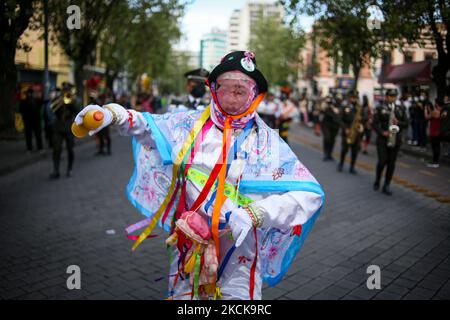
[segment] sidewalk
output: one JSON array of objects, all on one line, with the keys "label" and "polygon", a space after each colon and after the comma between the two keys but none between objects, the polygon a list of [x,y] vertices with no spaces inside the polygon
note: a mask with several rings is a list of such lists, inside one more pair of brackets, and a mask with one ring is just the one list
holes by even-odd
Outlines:
[{"label": "sidewalk", "polygon": [[[25,136],[22,134],[16,139],[0,139],[0,176],[4,176],[9,174],[29,165],[45,159],[51,163],[52,151],[44,142],[45,149],[40,152],[36,150],[29,154],[26,150]],[[90,141],[94,147],[95,143],[95,137],[88,137],[83,139],[75,139],[75,151],[80,146],[85,144]],[[66,154],[65,144],[64,143],[62,157],[64,158]],[[115,132],[111,132],[112,139],[116,134]],[[35,141],[33,141],[34,145],[35,148]]]}]

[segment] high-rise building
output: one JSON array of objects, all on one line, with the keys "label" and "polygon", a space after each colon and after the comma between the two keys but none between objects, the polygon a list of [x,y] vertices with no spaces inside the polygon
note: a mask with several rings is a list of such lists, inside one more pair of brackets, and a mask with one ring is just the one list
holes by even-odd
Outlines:
[{"label": "high-rise building", "polygon": [[221,58],[226,55],[227,51],[226,50],[227,36],[226,31],[221,30],[217,28],[213,28],[210,32],[203,35],[200,42],[200,51],[199,56],[200,62],[200,66],[206,70],[210,71],[219,63]]},{"label": "high-rise building", "polygon": [[272,1],[256,0],[249,0],[243,8],[234,10],[230,18],[229,23],[227,48],[227,52],[239,50],[247,50],[251,35],[251,30],[255,23],[261,15],[265,17],[273,17],[281,21],[284,17],[284,11],[283,6]]}]

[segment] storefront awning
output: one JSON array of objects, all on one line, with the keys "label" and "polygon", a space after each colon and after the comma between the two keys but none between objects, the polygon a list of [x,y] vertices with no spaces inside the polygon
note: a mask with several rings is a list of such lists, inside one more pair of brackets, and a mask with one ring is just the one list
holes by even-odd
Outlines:
[{"label": "storefront awning", "polygon": [[408,83],[415,84],[423,84],[432,82],[431,73],[431,61],[421,61],[417,62],[407,63],[399,65],[390,65],[386,66],[385,70],[385,74],[381,81],[381,82],[386,83],[400,83],[404,84]]}]

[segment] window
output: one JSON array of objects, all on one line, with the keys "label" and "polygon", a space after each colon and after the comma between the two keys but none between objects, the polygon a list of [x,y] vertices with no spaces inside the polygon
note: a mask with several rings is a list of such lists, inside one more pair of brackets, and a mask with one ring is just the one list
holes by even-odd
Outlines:
[{"label": "window", "polygon": [[430,52],[429,53],[425,53],[425,55],[424,60],[426,61],[430,61],[434,59],[435,58],[435,54]]},{"label": "window", "polygon": [[384,51],[382,57],[382,59],[383,65],[387,65],[391,64],[392,61],[391,52],[387,51]]},{"label": "window", "polygon": [[404,63],[408,63],[413,62],[413,53],[411,52],[406,51],[405,53],[404,51]]}]

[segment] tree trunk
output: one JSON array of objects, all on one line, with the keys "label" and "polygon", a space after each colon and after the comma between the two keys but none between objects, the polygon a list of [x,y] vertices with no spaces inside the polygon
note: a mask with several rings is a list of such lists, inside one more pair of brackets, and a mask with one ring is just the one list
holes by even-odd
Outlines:
[{"label": "tree trunk", "polygon": [[83,69],[84,63],[75,62],[74,67],[74,76],[76,92],[77,96],[80,100],[81,101],[83,101],[84,93],[84,87],[83,78],[84,73]]},{"label": "tree trunk", "polygon": [[353,63],[352,66],[353,71],[354,75],[354,79],[353,90],[357,91],[358,86],[359,76],[361,68],[361,65],[358,63]]},{"label": "tree trunk", "polygon": [[14,43],[9,45],[5,45],[0,52],[0,128],[0,132],[6,132],[10,133],[14,132],[15,124],[14,120],[15,108],[15,99],[17,75],[15,64],[15,57],[16,47]]},{"label": "tree trunk", "polygon": [[450,64],[448,61],[447,57],[441,58],[443,57],[439,57],[438,60],[438,64],[433,68],[432,72],[433,80],[436,85],[437,89],[437,95],[438,99],[443,99],[446,92],[447,84],[447,74],[450,68]]}]

